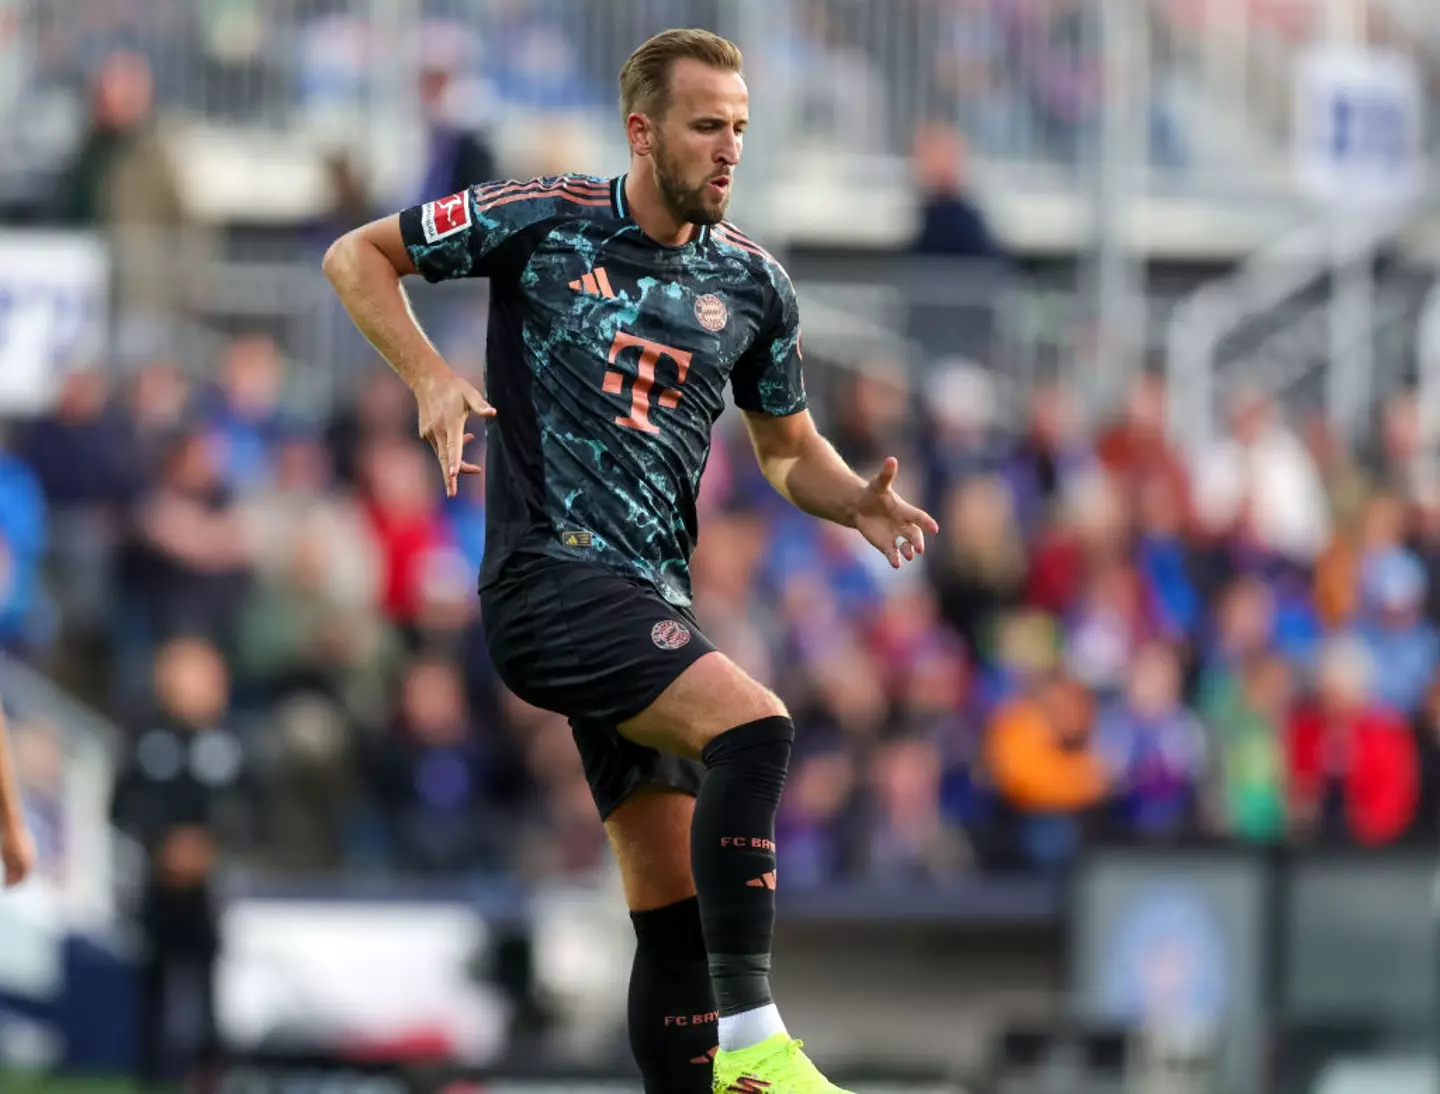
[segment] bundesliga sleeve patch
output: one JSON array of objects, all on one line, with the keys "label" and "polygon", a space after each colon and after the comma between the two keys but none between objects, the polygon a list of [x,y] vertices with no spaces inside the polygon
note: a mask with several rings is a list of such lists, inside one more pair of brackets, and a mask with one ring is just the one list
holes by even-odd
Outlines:
[{"label": "bundesliga sleeve patch", "polygon": [[426,241],[432,244],[463,231],[471,226],[471,217],[467,190],[423,205],[421,213],[421,225]]}]

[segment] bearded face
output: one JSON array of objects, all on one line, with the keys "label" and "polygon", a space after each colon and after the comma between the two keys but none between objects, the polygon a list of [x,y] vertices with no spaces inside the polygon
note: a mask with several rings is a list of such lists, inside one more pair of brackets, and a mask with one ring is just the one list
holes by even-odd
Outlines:
[{"label": "bearded face", "polygon": [[724,219],[730,198],[727,171],[723,176],[727,181],[723,187],[716,185],[718,169],[710,160],[686,165],[663,136],[658,134],[652,159],[653,173],[657,188],[669,211],[682,222],[712,226]]}]

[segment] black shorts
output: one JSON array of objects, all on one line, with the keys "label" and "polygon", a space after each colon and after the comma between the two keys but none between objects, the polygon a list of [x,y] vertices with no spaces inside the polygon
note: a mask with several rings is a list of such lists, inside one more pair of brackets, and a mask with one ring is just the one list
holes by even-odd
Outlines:
[{"label": "black shorts", "polygon": [[541,557],[510,560],[497,580],[480,590],[486,639],[492,660],[503,683],[526,703],[567,716],[600,817],[604,819],[640,787],[661,786],[697,794],[704,768],[700,763],[633,743],[620,735],[616,726],[645,710],[687,668],[714,648],[687,610],[668,603],[652,585],[597,565]]}]

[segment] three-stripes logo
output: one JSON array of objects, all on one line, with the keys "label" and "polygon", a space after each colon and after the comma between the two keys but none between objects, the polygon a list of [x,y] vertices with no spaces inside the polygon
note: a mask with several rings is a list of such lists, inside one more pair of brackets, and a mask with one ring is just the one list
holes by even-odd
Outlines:
[{"label": "three-stripes logo", "polygon": [[764,888],[770,890],[776,890],[776,871],[768,871],[759,877],[751,879],[746,882],[747,887]]},{"label": "three-stripes logo", "polygon": [[763,1094],[773,1086],[770,1082],[748,1075],[741,1075],[726,1089],[733,1094]]},{"label": "three-stripes logo", "polygon": [[609,299],[615,299],[616,295],[611,286],[604,267],[597,267],[580,278],[567,283],[570,289],[592,295],[596,295]]},{"label": "three-stripes logo", "polygon": [[703,1055],[691,1058],[689,1062],[695,1065],[709,1065],[713,1064],[714,1058],[718,1051],[718,1045],[712,1047]]}]

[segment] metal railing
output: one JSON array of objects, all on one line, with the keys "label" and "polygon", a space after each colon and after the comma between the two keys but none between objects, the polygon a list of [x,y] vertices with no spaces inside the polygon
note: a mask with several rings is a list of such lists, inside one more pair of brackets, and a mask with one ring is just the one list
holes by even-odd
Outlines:
[{"label": "metal railing", "polygon": [[1403,268],[1377,280],[1376,263],[1382,249],[1409,225],[1414,210],[1337,222],[1329,220],[1310,224],[1252,254],[1232,275],[1207,284],[1176,306],[1168,327],[1167,350],[1172,430],[1190,447],[1213,438],[1230,396],[1244,390],[1263,391],[1294,408],[1321,412],[1340,438],[1356,444],[1365,441],[1376,404],[1402,386],[1426,381],[1416,358],[1429,276],[1407,276]]}]

